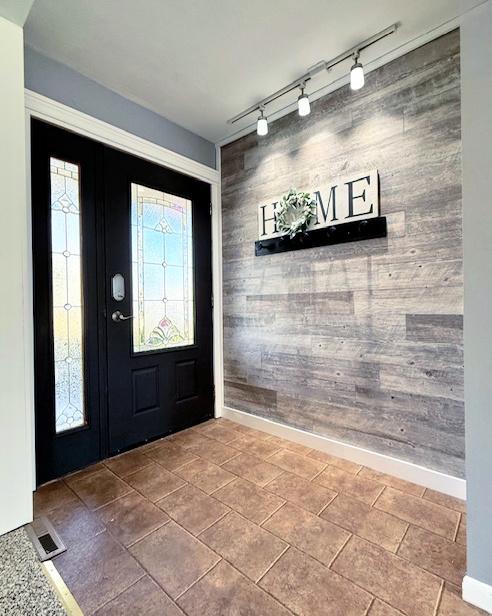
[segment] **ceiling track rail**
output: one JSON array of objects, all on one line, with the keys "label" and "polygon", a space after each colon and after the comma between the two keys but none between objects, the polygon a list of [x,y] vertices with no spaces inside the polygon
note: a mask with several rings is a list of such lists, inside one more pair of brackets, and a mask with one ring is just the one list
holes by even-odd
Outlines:
[{"label": "ceiling track rail", "polygon": [[330,70],[337,65],[350,58],[358,57],[360,52],[390,35],[394,33],[399,26],[398,22],[386,28],[332,59],[328,61],[321,61],[317,63],[302,75],[282,88],[264,98],[228,120],[228,124],[233,124],[254,112],[263,110],[265,106],[297,88],[303,88],[308,81],[321,72]]}]

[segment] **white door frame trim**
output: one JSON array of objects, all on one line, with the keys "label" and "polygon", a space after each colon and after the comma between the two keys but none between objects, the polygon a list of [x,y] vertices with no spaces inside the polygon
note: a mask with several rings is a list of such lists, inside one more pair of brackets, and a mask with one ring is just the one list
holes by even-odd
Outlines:
[{"label": "white door frame trim", "polygon": [[220,148],[217,151],[219,170],[214,169],[79,111],[30,90],[26,88],[25,93],[26,129],[26,154],[28,221],[26,235],[29,239],[26,243],[27,249],[24,268],[24,310],[26,358],[32,358],[31,362],[26,362],[26,387],[28,412],[30,412],[31,426],[30,438],[33,461],[33,489],[35,489],[35,458],[34,403],[34,352],[32,251],[31,250],[31,151],[30,126],[31,118],[37,118],[131,154],[211,184],[212,241],[213,329],[213,357],[215,396],[215,416],[220,415],[223,405],[222,290],[222,235],[220,189]]}]

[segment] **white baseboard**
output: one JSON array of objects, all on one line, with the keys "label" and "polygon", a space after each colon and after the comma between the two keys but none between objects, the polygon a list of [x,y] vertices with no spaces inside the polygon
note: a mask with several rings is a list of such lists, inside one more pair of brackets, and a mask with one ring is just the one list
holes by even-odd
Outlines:
[{"label": "white baseboard", "polygon": [[244,412],[224,407],[221,416],[246,426],[267,432],[273,435],[289,439],[293,441],[360,464],[381,472],[387,473],[428,488],[465,500],[466,496],[466,480],[402,460],[319,435],[311,433]]},{"label": "white baseboard", "polygon": [[462,585],[463,597],[464,601],[465,601],[492,614],[492,586],[490,585],[475,579],[467,575],[464,577]]}]

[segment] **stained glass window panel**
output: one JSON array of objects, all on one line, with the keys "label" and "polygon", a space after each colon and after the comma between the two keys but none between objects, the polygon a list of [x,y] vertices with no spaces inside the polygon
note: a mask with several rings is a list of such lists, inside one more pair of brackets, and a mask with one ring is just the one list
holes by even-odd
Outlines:
[{"label": "stained glass window panel", "polygon": [[79,169],[77,165],[51,157],[50,162],[51,208],[51,241],[52,285],[55,387],[55,425],[57,433],[83,426],[87,422],[84,407],[83,367],[83,318],[81,260],[81,242],[79,184]]},{"label": "stained glass window panel", "polygon": [[192,201],[133,183],[131,189],[133,312],[133,352],[140,352],[194,345],[194,300],[192,240]]}]

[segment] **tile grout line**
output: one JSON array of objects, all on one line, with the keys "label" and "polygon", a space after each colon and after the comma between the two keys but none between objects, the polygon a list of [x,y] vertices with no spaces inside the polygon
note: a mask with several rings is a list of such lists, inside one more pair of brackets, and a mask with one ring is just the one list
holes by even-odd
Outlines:
[{"label": "tile grout line", "polygon": [[410,523],[407,522],[407,527],[399,543],[396,551],[394,554],[399,556],[399,554],[398,553],[403,543],[410,528]]},{"label": "tile grout line", "polygon": [[[376,510],[385,513],[394,517],[406,523],[414,526],[448,541],[454,541],[446,535],[437,532],[431,528],[425,527],[418,523],[414,521],[409,521],[401,517],[395,513],[387,511],[377,506],[377,502],[388,487],[408,497],[413,498],[417,500],[424,500],[418,497],[405,493],[390,486],[385,486],[384,490],[378,497],[372,506]],[[441,509],[458,515],[460,517],[461,515],[458,511],[427,501],[429,503],[436,506]]]},{"label": "tile grout line", "polygon": [[354,535],[354,534],[349,531],[346,531],[350,534],[349,535],[340,548],[339,548],[334,556],[328,565],[324,565],[328,568],[326,569],[332,570],[332,567],[338,557],[345,548],[350,540]]},{"label": "tile grout line", "polygon": [[285,547],[282,551],[272,562],[266,569],[257,579],[253,581],[255,585],[259,585],[259,583],[267,574],[277,563],[284,554],[292,547],[290,543],[286,542],[285,541],[286,545]]},{"label": "tile grout line", "polygon": [[216,553],[215,551],[211,550],[215,555],[219,556],[219,560],[216,562],[201,575],[191,584],[183,591],[173,599],[179,607],[178,600],[192,588],[201,580],[224,560],[221,556]]},{"label": "tile grout line", "polygon": [[339,495],[341,493],[335,492],[335,494],[321,509],[316,515],[319,517],[321,517],[321,515],[336,499]]},{"label": "tile grout line", "polygon": [[281,499],[285,501],[279,506],[264,519],[261,523],[257,524],[260,528],[263,528],[263,525],[271,519],[280,509],[286,505],[287,501],[285,499]]},{"label": "tile grout line", "polygon": [[323,468],[312,477],[309,481],[312,483],[314,482],[316,478],[317,478],[325,471],[328,466],[328,464],[324,464]]},{"label": "tile grout line", "polygon": [[443,579],[441,582],[440,590],[438,594],[436,602],[433,613],[433,616],[437,616],[440,608],[443,596],[445,583]]},{"label": "tile grout line", "polygon": [[[168,516],[169,519],[166,520],[161,524],[157,527],[147,532],[143,535],[126,546],[125,544],[124,548],[128,550],[139,542],[147,538],[148,536],[164,527],[167,524],[171,521],[171,518]],[[111,534],[111,531],[108,527],[108,530],[113,538],[114,536],[112,532]]]},{"label": "tile grout line", "polygon": [[371,508],[373,508],[377,501],[380,497],[384,491],[386,487],[386,486],[383,485],[381,490],[374,500],[370,505]]},{"label": "tile grout line", "polygon": [[376,600],[375,596],[373,596],[373,598],[368,607],[366,611],[365,612],[364,616],[368,616],[369,615],[371,610],[374,605]]},{"label": "tile grout line", "polygon": [[452,541],[456,543],[456,539],[460,528],[463,514],[461,511],[460,513],[456,527],[456,528],[453,535],[453,539]]},{"label": "tile grout line", "polygon": [[[220,522],[226,517],[232,513],[236,513],[237,515],[241,515],[236,512],[233,509],[229,508],[229,511],[225,512],[221,517],[216,520],[211,524],[202,530],[196,535],[195,536],[197,539],[201,537],[205,532],[211,529]],[[203,542],[206,546],[212,549],[207,543]],[[177,524],[176,520],[174,520]]]},{"label": "tile grout line", "polygon": [[149,575],[142,567],[143,571],[143,575],[122,590],[115,596],[109,599],[100,605],[95,608],[88,616],[91,616],[95,614],[100,610],[107,606],[108,604],[117,599],[124,593],[135,586],[139,582],[145,577]]}]

